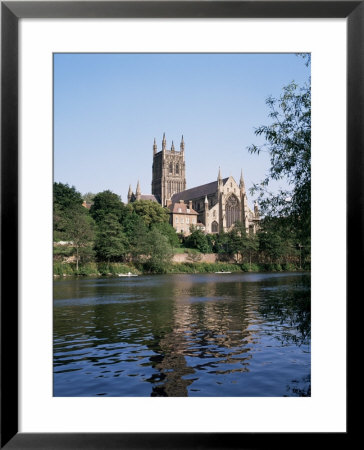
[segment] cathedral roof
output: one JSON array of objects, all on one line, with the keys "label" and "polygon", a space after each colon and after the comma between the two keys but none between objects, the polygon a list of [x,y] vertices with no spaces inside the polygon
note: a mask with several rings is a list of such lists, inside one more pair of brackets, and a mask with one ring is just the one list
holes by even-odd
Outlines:
[{"label": "cathedral roof", "polygon": [[187,214],[198,215],[198,214],[194,209],[190,208],[189,209],[189,205],[184,203],[175,203],[169,206],[169,208],[172,213]]},{"label": "cathedral roof", "polygon": [[[218,183],[219,182],[215,181],[210,183],[192,188],[178,193],[173,195],[171,200],[173,204],[182,200],[187,201],[189,200],[207,196],[213,194],[217,191],[218,187]],[[223,179],[224,186],[229,177]]]},{"label": "cathedral roof", "polygon": [[140,196],[140,200],[148,200],[156,202],[158,202],[157,198],[154,195],[150,194],[141,194]]}]

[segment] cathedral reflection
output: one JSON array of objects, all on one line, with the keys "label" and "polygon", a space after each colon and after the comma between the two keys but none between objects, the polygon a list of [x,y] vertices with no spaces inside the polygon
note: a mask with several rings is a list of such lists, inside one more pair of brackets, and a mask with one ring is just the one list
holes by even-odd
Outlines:
[{"label": "cathedral reflection", "polygon": [[[215,282],[198,284],[194,281],[189,283],[185,278],[177,278],[170,293],[170,303],[174,307],[169,325],[171,330],[160,335],[157,344],[155,335],[153,349],[158,354],[150,357],[150,361],[157,373],[147,380],[153,384],[151,396],[188,396],[188,388],[194,381],[193,374],[197,371],[204,370],[211,374],[219,374],[249,371],[249,361],[251,357],[251,344],[256,343],[255,331],[248,326],[253,322],[258,324],[259,320],[249,309],[245,296],[253,294],[251,285],[248,293],[242,283],[236,283],[233,289],[240,300],[236,303],[226,300],[223,284]],[[242,308],[241,302],[246,303]]]}]

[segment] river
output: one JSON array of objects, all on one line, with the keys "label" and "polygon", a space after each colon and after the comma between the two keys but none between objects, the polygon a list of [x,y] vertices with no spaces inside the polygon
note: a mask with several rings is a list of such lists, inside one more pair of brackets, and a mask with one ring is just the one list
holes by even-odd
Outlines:
[{"label": "river", "polygon": [[209,396],[240,397],[311,396],[310,369],[310,273],[236,273],[232,274],[195,274],[140,276],[136,277],[54,280],[53,330],[54,334],[54,396]]}]

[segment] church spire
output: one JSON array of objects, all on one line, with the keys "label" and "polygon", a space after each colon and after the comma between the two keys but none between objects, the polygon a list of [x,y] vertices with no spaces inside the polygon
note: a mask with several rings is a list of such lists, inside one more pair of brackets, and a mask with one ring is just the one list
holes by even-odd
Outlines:
[{"label": "church spire", "polygon": [[128,203],[130,203],[133,193],[131,187],[131,185],[129,185],[128,196],[127,195],[128,201]]},{"label": "church spire", "polygon": [[153,150],[153,154],[154,156],[157,152],[157,147],[156,140],[154,137]]},{"label": "church spire", "polygon": [[185,148],[185,142],[184,144],[183,134],[182,137],[180,145],[180,151],[181,151],[183,152]]},{"label": "church spire", "polygon": [[139,200],[141,195],[141,192],[139,180],[138,180],[137,184],[136,193],[136,200]]},{"label": "church spire", "polygon": [[171,151],[175,151],[175,149],[174,144],[172,139]]},{"label": "church spire", "polygon": [[242,169],[241,168],[241,173],[239,186],[242,193],[245,193],[245,184],[244,182]]},{"label": "church spire", "polygon": [[166,142],[165,133],[163,133],[162,148],[162,150],[166,150]]}]

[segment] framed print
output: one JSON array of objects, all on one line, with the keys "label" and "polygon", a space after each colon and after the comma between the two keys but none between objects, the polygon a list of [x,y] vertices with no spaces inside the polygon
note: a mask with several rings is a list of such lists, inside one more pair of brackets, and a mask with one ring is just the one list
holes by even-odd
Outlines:
[{"label": "framed print", "polygon": [[[289,445],[299,439],[332,435],[343,442],[348,439],[347,406],[347,300],[356,287],[362,268],[351,255],[362,248],[363,92],[363,2],[188,1],[36,2],[2,1],[1,226],[1,445],[8,448],[232,448],[255,447],[284,439]],[[245,300],[250,278],[234,278],[234,263],[248,272],[263,263],[272,270],[311,268],[311,254],[305,241],[295,240],[291,252],[280,259],[267,251],[259,257],[257,247],[241,252],[237,243],[244,229],[252,241],[261,228],[260,205],[251,203],[248,190],[253,184],[245,172],[235,173],[241,155],[227,150],[238,146],[230,134],[233,123],[241,134],[240,104],[248,122],[258,108],[252,87],[239,99],[232,86],[239,85],[238,72],[254,86],[255,80],[301,76],[312,85],[312,258],[312,305],[307,308],[297,272],[288,282],[282,271],[284,308],[274,293],[279,283],[275,275],[254,288],[269,296],[271,303],[240,304],[229,298],[229,291]],[[184,268],[209,267],[214,273],[191,278],[168,275],[165,246],[167,229],[148,222],[151,207],[155,214],[169,214],[168,236],[177,236],[175,261],[186,259]],[[62,208],[62,195],[81,195],[69,182],[84,192],[93,191],[68,217]],[[268,317],[263,355],[255,330]],[[146,162],[139,136],[154,132]],[[298,122],[310,102],[304,95],[291,120]],[[177,126],[167,125],[183,136],[170,136],[163,128],[168,116],[174,116]],[[62,281],[65,269],[85,278],[75,283]],[[270,118],[277,118],[274,96],[279,95],[271,82]],[[112,188],[113,175],[125,205],[120,206]],[[250,319],[244,327],[231,323],[243,314]],[[128,140],[119,152],[120,136],[128,130]],[[195,137],[195,150],[189,150],[187,135]],[[101,208],[106,200],[115,206],[111,213]],[[205,137],[220,126],[227,136],[215,132],[212,139]],[[271,137],[270,130],[263,127],[256,134]],[[285,109],[294,85],[281,103]],[[312,356],[309,334],[312,310]],[[166,282],[157,293],[156,279]],[[87,282],[87,270],[98,277]],[[291,291],[291,313],[285,316]],[[301,55],[303,69],[294,70]],[[293,384],[286,387],[285,370]],[[287,193],[281,204],[292,204]],[[60,199],[52,216],[53,199]],[[124,301],[136,285],[135,296]],[[269,371],[281,363],[282,372]],[[309,118],[309,150],[311,146],[311,123]],[[142,302],[153,298],[153,308]],[[299,235],[297,221],[291,229]],[[127,350],[119,342],[131,344]],[[211,104],[211,97],[222,100]],[[114,145],[115,153],[105,149]],[[227,165],[237,155],[237,162]]]}]

